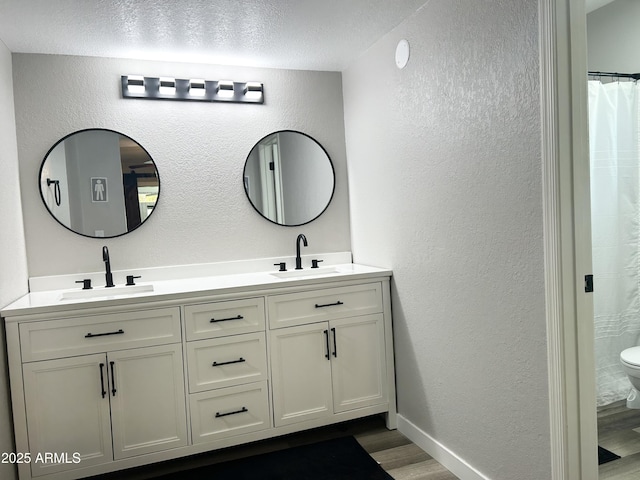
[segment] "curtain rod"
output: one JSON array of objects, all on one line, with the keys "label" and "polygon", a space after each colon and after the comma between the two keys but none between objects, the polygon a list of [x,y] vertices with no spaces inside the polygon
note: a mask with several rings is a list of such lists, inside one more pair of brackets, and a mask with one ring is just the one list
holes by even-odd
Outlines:
[{"label": "curtain rod", "polygon": [[589,77],[590,76],[612,77],[621,78],[631,78],[635,80],[640,80],[640,73],[628,73],[606,72],[588,72]]}]

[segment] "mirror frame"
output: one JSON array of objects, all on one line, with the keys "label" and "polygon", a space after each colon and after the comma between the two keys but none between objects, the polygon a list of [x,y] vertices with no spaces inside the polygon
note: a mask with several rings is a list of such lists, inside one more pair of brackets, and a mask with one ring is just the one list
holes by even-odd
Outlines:
[{"label": "mirror frame", "polygon": [[60,144],[74,135],[85,132],[100,131],[113,133],[132,141],[142,149],[152,162],[155,169],[158,186],[156,205],[160,197],[161,189],[161,184],[160,175],[155,161],[146,149],[137,141],[131,137],[116,130],[105,128],[86,128],[69,133],[60,139],[52,146],[48,150],[41,163],[38,175],[38,187],[41,199],[46,210],[55,221],[66,229],[76,234],[87,238],[98,239],[103,239],[116,238],[130,233],[136,230],[146,222],[153,214],[156,210],[155,206],[150,214],[135,227],[122,233],[116,235],[102,236],[89,235],[77,231],[66,225],[56,217],[49,207],[45,199],[42,184],[42,176],[46,161],[53,150]]},{"label": "mirror frame", "polygon": [[[250,150],[245,160],[242,178],[243,188],[249,202],[255,211],[264,219],[278,226],[291,227],[298,227],[312,222],[321,216],[327,209],[331,203],[335,193],[336,183],[336,174],[332,159],[325,148],[313,137],[303,132],[291,129],[283,129],[268,133],[257,141]],[[247,167],[247,163],[253,151],[267,138],[280,133],[295,133],[306,137],[317,145],[325,155],[331,169],[333,179],[333,183],[330,196],[321,211],[314,217],[302,223],[292,224],[283,224],[273,220],[264,215],[256,206],[250,197],[244,181]]]}]

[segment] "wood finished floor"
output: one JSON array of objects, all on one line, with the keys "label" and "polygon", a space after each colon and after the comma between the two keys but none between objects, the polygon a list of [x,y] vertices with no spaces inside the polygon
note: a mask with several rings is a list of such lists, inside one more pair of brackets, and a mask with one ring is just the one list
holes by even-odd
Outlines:
[{"label": "wood finished floor", "polygon": [[145,480],[159,475],[268,452],[343,436],[353,435],[367,452],[396,480],[457,480],[458,478],[396,430],[387,430],[381,416],[374,416],[337,425],[329,426],[245,445],[220,450],[214,453],[208,453],[146,467],[142,467],[122,472],[94,477],[91,480]]},{"label": "wood finished floor", "polygon": [[640,410],[626,408],[626,399],[598,409],[598,444],[623,458],[618,459],[599,466],[599,480],[636,480],[640,478]]}]

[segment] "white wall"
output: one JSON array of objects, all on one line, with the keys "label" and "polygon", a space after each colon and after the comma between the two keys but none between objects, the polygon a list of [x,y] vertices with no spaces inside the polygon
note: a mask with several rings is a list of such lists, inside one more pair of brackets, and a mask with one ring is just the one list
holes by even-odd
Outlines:
[{"label": "white wall", "polygon": [[640,30],[638,26],[640,19],[640,3],[636,0],[617,0],[587,15],[587,39],[588,67],[590,71],[602,71],[624,73],[640,73],[640,56],[638,52],[640,45]]},{"label": "white wall", "polygon": [[[101,246],[109,245],[113,270],[293,255],[297,233],[305,233],[309,241],[308,253],[350,251],[348,199],[341,78],[340,73],[262,69],[28,54],[13,54],[13,63],[19,162],[30,277],[103,270]],[[92,127],[113,129],[132,137],[150,153],[158,168],[161,182],[161,195],[154,213],[144,225],[127,235],[111,239],[94,239],[78,236],[60,226],[46,211],[38,190],[38,171],[44,155],[57,140],[74,131]],[[312,136],[324,146],[334,162],[337,178],[335,195],[327,211],[315,222],[295,229],[275,225],[259,216],[248,201],[244,192],[242,173],[246,157],[255,143],[270,132],[283,129],[299,130]],[[119,77],[123,74],[265,82],[265,105],[246,105],[121,99]]]},{"label": "white wall", "polygon": [[[550,478],[550,445],[544,288],[537,2],[522,0],[433,0],[374,45],[343,74],[353,254],[355,262],[379,264],[393,269],[393,304],[399,414],[492,480],[537,480]],[[397,69],[393,58],[397,42],[405,37],[412,47],[409,63],[404,70]]]},{"label": "white wall", "polygon": [[[0,176],[2,183],[0,190],[0,257],[0,309],[27,292],[27,267],[18,175],[18,157],[16,141],[16,129],[14,111],[11,54],[4,44],[0,42],[0,114]],[[14,450],[8,381],[5,358],[5,344],[3,340],[0,344],[0,452],[10,452]],[[0,463],[0,478],[10,480],[16,477],[15,466]],[[4,323],[0,321],[0,331],[4,339]]]}]

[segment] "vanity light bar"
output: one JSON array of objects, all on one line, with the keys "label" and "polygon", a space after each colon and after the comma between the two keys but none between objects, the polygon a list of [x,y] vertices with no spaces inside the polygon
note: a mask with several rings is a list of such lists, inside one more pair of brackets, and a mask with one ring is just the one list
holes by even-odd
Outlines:
[{"label": "vanity light bar", "polygon": [[263,84],[258,82],[213,81],[200,79],[181,79],[162,77],[146,77],[135,75],[121,75],[121,82],[122,98],[129,98],[168,100],[197,101],[243,103],[253,103],[264,104]]},{"label": "vanity light bar", "polygon": [[163,95],[175,95],[176,89],[176,83],[174,78],[161,77],[159,80],[159,93]]},{"label": "vanity light bar", "polygon": [[127,77],[127,88],[129,92],[134,93],[141,93],[145,91],[145,86],[144,77],[136,75],[132,75]]},{"label": "vanity light bar", "polygon": [[200,98],[206,96],[206,84],[205,80],[201,79],[190,79],[188,85],[188,92],[191,96]]},{"label": "vanity light bar", "polygon": [[244,90],[244,96],[252,98],[257,98],[262,97],[262,84],[255,82],[246,82]]},{"label": "vanity light bar", "polygon": [[219,81],[216,90],[217,94],[222,97],[229,98],[234,96],[234,83],[230,81]]}]

